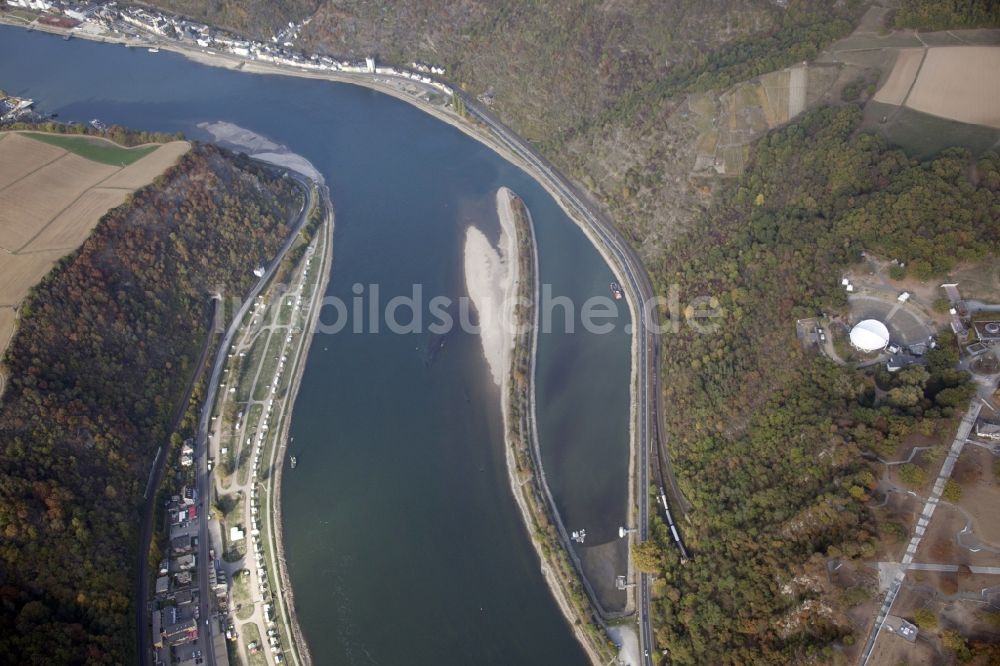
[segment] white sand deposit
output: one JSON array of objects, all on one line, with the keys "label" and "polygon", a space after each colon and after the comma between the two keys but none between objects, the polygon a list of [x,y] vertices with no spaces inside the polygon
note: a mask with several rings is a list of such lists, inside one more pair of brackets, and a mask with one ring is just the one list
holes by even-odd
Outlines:
[{"label": "white sand deposit", "polygon": [[480,339],[495,384],[501,386],[509,373],[515,333],[514,308],[517,291],[517,253],[512,202],[513,192],[503,186],[497,192],[497,208],[501,231],[498,248],[494,248],[479,229],[471,226],[467,229],[464,251],[464,268],[467,290],[479,317]]}]

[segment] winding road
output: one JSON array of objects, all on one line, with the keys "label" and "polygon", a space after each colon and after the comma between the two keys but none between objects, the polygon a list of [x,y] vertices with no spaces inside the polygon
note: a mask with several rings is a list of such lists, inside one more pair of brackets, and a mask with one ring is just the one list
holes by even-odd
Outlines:
[{"label": "winding road", "polygon": [[[649,514],[650,456],[657,462],[656,473],[678,506],[678,515],[683,516],[688,509],[673,476],[667,450],[663,441],[661,391],[659,386],[660,366],[660,329],[654,290],[639,257],[614,225],[564,176],[529,144],[482,107],[475,98],[452,86],[464,103],[466,114],[486,127],[497,142],[523,162],[534,176],[564,203],[602,252],[620,281],[633,308],[633,335],[637,335],[635,425],[638,466],[635,490],[638,509],[638,542],[648,539]],[[249,295],[223,340],[212,373],[205,404],[212,405],[226,353],[241,320],[270,277],[294,237],[294,233]],[[649,609],[651,576],[639,574],[637,605],[643,665],[652,666],[655,646]],[[211,409],[207,406],[202,414],[196,445],[196,458],[200,512],[205,518],[210,507],[206,446]],[[208,634],[210,598],[207,567],[200,564],[209,562],[207,520],[201,520],[199,545],[200,616],[206,621],[202,631]],[[142,663],[147,665],[149,657],[148,628],[139,632]],[[312,202],[311,189],[305,181],[295,176],[309,193],[310,200],[300,216],[300,227]],[[209,666],[214,666],[215,660],[211,649],[204,649]],[[148,595],[141,597],[141,607],[145,609]]]},{"label": "winding road", "polygon": [[[648,500],[650,453],[655,455],[663,450],[659,441],[661,409],[659,383],[659,343],[660,333],[653,287],[637,255],[611,222],[589,205],[575,187],[544,158],[525,141],[479,105],[475,99],[457,89],[469,115],[485,125],[502,145],[524,161],[539,178],[561,197],[585,224],[593,239],[600,243],[612,260],[614,272],[619,275],[628,298],[635,305],[633,309],[634,335],[638,335],[638,382],[636,395],[639,466],[636,499],[639,511],[638,541],[648,539],[649,505]],[[655,644],[649,609],[651,576],[640,574],[638,602],[640,641],[644,665],[652,666]],[[681,497],[670,472],[669,461],[665,459],[666,479],[674,497]]]},{"label": "winding road", "polygon": [[[208,528],[211,503],[208,462],[208,436],[212,410],[229,347],[243,320],[293,244],[306,221],[315,199],[311,181],[295,172],[284,171],[304,189],[305,202],[298,214],[292,229],[276,256],[267,266],[265,272],[247,294],[240,309],[235,315],[218,346],[207,387],[196,436],[195,453],[197,500],[199,520],[199,532],[197,562],[199,599],[198,603],[200,628],[199,641],[206,666],[215,666],[216,662],[213,642],[212,611],[214,596],[209,583],[209,568],[215,564],[209,555],[210,541]],[[137,604],[141,617],[137,633],[140,664],[149,666],[152,662],[149,622],[148,558],[141,557],[139,593]],[[147,500],[147,511],[155,515],[156,494],[155,489]],[[158,478],[162,478],[162,469],[167,456],[160,456]],[[141,545],[141,553],[148,552],[149,540]]]},{"label": "winding road", "polygon": [[301,175],[286,170],[286,173],[303,188],[306,198],[293,228],[275,257],[267,266],[264,273],[246,296],[240,309],[233,318],[219,345],[208,384],[199,422],[195,447],[197,488],[200,520],[199,529],[198,560],[199,616],[203,621],[199,637],[207,666],[216,666],[215,653],[213,644],[212,610],[214,595],[209,585],[209,567],[215,565],[209,555],[208,517],[211,506],[211,498],[208,463],[208,436],[213,408],[223,368],[227,360],[227,352],[246,315],[281,263],[282,258],[292,246],[305,223],[315,202],[315,195],[310,181]]}]

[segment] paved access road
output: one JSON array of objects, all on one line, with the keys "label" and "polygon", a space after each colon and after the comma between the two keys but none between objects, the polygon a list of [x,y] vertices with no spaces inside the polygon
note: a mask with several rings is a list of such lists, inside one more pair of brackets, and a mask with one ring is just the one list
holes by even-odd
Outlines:
[{"label": "paved access road", "polygon": [[265,272],[247,295],[240,309],[236,314],[219,345],[206,391],[206,395],[199,422],[195,448],[197,489],[200,520],[198,555],[199,616],[202,623],[199,641],[203,646],[203,652],[207,666],[215,666],[215,652],[212,644],[213,634],[218,628],[212,609],[214,602],[214,593],[209,586],[209,567],[215,565],[209,555],[208,519],[211,506],[211,487],[207,462],[208,456],[208,436],[212,412],[219,383],[230,345],[243,320],[261,292],[273,276],[284,256],[291,247],[308,218],[309,213],[316,201],[311,181],[293,172],[287,172],[303,189],[307,199],[298,215],[292,230],[273,260],[267,266]]},{"label": "paved access road", "polygon": [[943,463],[929,497],[927,499],[902,560],[900,568],[896,573],[880,608],[859,660],[860,666],[867,666],[885,621],[903,584],[906,570],[921,568],[921,565],[913,565],[913,559],[939,502],[945,485],[949,478],[983,406],[980,398],[986,398],[993,393],[995,386],[990,382],[987,386],[981,386],[961,422],[948,454]]},{"label": "paved access road", "polygon": [[[284,423],[294,400],[295,375],[306,359],[304,351],[310,341],[310,321],[324,295],[324,275],[329,267],[322,259],[329,256],[332,239],[332,206],[324,195],[328,219],[304,254],[304,267],[288,290],[274,290],[269,303],[261,301],[250,316],[250,322],[230,348],[228,356],[252,355],[253,347],[259,343],[264,351],[254,368],[244,366],[243,372],[253,377],[244,401],[233,395],[233,402],[222,401],[216,407],[217,413],[224,413],[226,404],[241,405],[245,415],[228,446],[235,448],[232,457],[250,467],[245,481],[240,481],[240,466],[233,470],[230,486],[215,491],[243,496],[242,514],[225,528],[234,524],[253,525],[256,518],[266,532],[261,546],[256,544],[259,538],[251,529],[245,535],[246,555],[238,560],[222,563],[233,581],[246,570],[248,575],[243,582],[248,588],[252,613],[241,620],[235,608],[229,607],[230,619],[243,636],[237,648],[245,664],[251,662],[244,630],[247,624],[255,624],[261,637],[262,648],[259,660],[271,665],[278,663],[278,653],[269,648],[269,632],[273,627],[266,619],[264,590],[271,592],[274,613],[285,618],[288,631],[279,636],[283,663],[303,664],[300,653],[306,646],[295,643],[287,600],[288,590],[279,584],[269,586],[266,573],[256,562],[256,552],[266,551],[275,582],[282,580],[276,543],[280,535],[277,526],[280,516],[275,512],[278,460],[286,450]],[[222,431],[227,427],[218,416],[214,421],[210,452],[217,457],[223,444]],[[282,341],[276,356],[280,361],[271,373],[264,373],[272,340]],[[261,448],[270,448],[265,464],[269,472],[264,481],[258,468]],[[263,510],[259,514],[252,508],[259,488]],[[274,427],[262,430],[258,426],[270,419]],[[251,416],[254,405],[262,410],[256,420]],[[288,392],[283,395],[279,390],[284,376]],[[259,387],[267,391],[261,399],[255,399]],[[309,296],[304,302],[302,297],[310,280]],[[290,306],[287,319],[283,324],[282,311]],[[322,260],[310,268],[311,259],[316,257]],[[235,373],[227,376],[227,381],[236,381]]]},{"label": "paved access road", "polygon": [[[222,370],[227,358],[227,351],[242,321],[260,293],[271,278],[307,220],[315,198],[310,180],[293,172],[285,172],[303,188],[306,200],[295,221],[292,230],[263,275],[251,289],[219,345],[213,365],[199,422],[195,448],[196,486],[198,495],[199,537],[197,560],[199,599],[199,620],[202,624],[199,633],[199,642],[207,666],[216,666],[215,654],[212,643],[215,628],[211,611],[215,595],[209,587],[209,566],[215,566],[209,555],[210,542],[208,527],[211,504],[207,449],[208,432],[211,414]],[[136,602],[139,609],[138,652],[141,665],[148,666],[151,662],[151,648],[149,620],[148,570],[143,566],[140,572],[139,597]],[[147,506],[155,510],[156,493],[154,489],[147,500]],[[163,455],[159,460],[160,469],[158,478],[162,476],[162,465],[167,456]],[[143,552],[149,547],[146,540]]]}]

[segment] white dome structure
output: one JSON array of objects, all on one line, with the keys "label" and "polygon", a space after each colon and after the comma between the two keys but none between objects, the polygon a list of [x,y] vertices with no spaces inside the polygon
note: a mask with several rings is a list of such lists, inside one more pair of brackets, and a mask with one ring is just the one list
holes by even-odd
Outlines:
[{"label": "white dome structure", "polygon": [[850,335],[850,341],[853,346],[863,352],[872,352],[879,351],[885,348],[889,343],[890,338],[888,328],[881,322],[874,319],[868,319],[862,321],[852,328]]}]

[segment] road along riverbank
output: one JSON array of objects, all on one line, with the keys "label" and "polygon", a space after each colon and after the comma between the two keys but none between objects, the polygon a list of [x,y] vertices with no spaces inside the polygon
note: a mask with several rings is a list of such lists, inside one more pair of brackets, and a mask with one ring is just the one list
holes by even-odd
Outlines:
[{"label": "road along riverbank", "polygon": [[256,636],[269,644],[255,660],[276,665],[278,653],[288,663],[309,666],[313,661],[297,617],[284,552],[280,495],[291,414],[329,278],[332,259],[333,211],[326,186],[313,182],[313,208],[307,212],[308,221],[293,247],[275,270],[274,280],[243,318],[241,328],[229,348],[221,398],[215,405],[209,455],[220,462],[210,483],[216,506],[229,508],[218,512],[218,532],[212,534],[227,573],[229,599],[226,624],[240,636],[230,649],[248,663],[253,663],[245,649],[247,636]]},{"label": "road along riverbank", "polygon": [[[246,395],[227,393],[216,409],[217,429],[212,441],[215,460],[222,460],[223,433],[217,428],[233,428],[228,441],[236,463],[235,484],[213,484],[213,492],[239,493],[241,512],[235,516],[241,526],[254,528],[246,538],[260,564],[252,572],[248,583],[262,594],[268,591],[274,608],[256,608],[250,617],[260,624],[259,633],[263,638],[269,624],[279,625],[279,635],[290,641],[285,652],[293,663],[309,666],[313,661],[294,610],[294,596],[288,576],[283,542],[280,497],[292,412],[318,319],[321,301],[330,280],[333,251],[334,213],[329,191],[319,170],[304,157],[236,124],[221,122],[199,124],[199,128],[209,133],[215,143],[295,173],[312,182],[314,206],[307,214],[306,235],[285,259],[262,301],[249,313],[238,338],[241,350],[235,360],[252,349],[247,342],[257,339],[268,315],[273,319],[257,367],[234,362],[227,378],[233,392],[236,382],[248,387]],[[239,413],[246,415],[232,423],[232,414],[227,412],[227,397],[230,405],[247,398]],[[251,440],[247,433],[254,435],[252,460],[242,452]],[[240,463],[253,468],[241,484]],[[258,513],[258,488],[263,498],[263,514]],[[254,372],[252,384],[243,375]],[[228,533],[223,528],[220,537],[224,541]],[[266,465],[260,466],[260,459],[266,456]],[[247,560],[251,549],[244,546]]]},{"label": "road along riverbank", "polygon": [[292,636],[291,644],[300,664],[310,666],[313,662],[295,610],[293,590],[289,579],[282,535],[281,489],[285,468],[285,455],[293,409],[320,314],[321,301],[327,289],[330,278],[333,254],[334,214],[327,187],[321,185],[321,200],[324,207],[323,222],[317,234],[317,241],[321,247],[318,279],[314,284],[308,307],[304,313],[305,329],[292,358],[292,368],[291,382],[280,413],[280,430],[271,451],[271,488],[267,495],[267,509],[266,518],[269,523],[268,552],[278,579],[278,587],[274,596],[278,603],[278,612]]},{"label": "road along riverbank", "polygon": [[[34,30],[60,35],[70,35],[87,40],[138,47],[154,47],[179,54],[198,64],[254,74],[266,74],[347,83],[371,89],[401,100],[470,136],[526,172],[548,192],[567,215],[582,231],[610,268],[625,292],[634,330],[644,334],[632,336],[633,371],[630,389],[633,416],[630,437],[633,461],[646,456],[637,454],[637,440],[645,429],[637,426],[641,411],[636,403],[643,391],[637,391],[637,383],[656,382],[658,373],[645,371],[656,362],[645,358],[646,354],[638,338],[648,335],[657,338],[659,334],[646,332],[644,321],[657,321],[657,314],[644,312],[645,303],[653,297],[653,290],[638,257],[603,212],[523,140],[479,105],[477,101],[458,87],[451,98],[432,86],[382,72],[362,73],[328,70],[309,70],[292,66],[253,60],[227,53],[192,47],[180,42],[152,35],[140,40],[113,33],[94,35],[36,23]],[[630,493],[629,505],[634,512],[640,499],[644,502],[648,485],[641,483]],[[0,22],[25,29],[23,24],[0,16]],[[680,497],[675,483],[669,478],[668,490]],[[657,414],[659,401],[655,398],[650,404]],[[633,467],[633,473],[638,477],[646,476],[637,472]],[[635,523],[631,514],[628,523]]]},{"label": "road along riverbank", "polygon": [[[639,526],[629,537],[630,542],[643,541],[648,524],[646,497],[649,463],[646,454],[658,452],[660,446],[656,440],[659,390],[656,363],[657,336],[648,329],[646,323],[657,319],[645,311],[646,304],[651,303],[652,289],[634,253],[607,220],[581,199],[576,190],[532,151],[519,150],[520,143],[506,134],[510,131],[495,123],[462,92],[462,111],[457,110],[453,100],[442,101],[440,93],[427,85],[421,94],[412,93],[421,86],[384,75],[305,71],[285,66],[243,60],[229,56],[179,48],[178,52],[200,63],[239,70],[248,73],[275,74],[348,83],[372,89],[404,101],[475,139],[530,175],[547,191],[597,250],[623,287],[631,319],[631,374],[629,382],[629,474],[626,524]],[[601,625],[605,619],[620,619],[639,612],[645,626],[640,641],[646,650],[652,646],[648,612],[649,580],[643,577],[640,596],[634,587],[628,587],[626,608],[621,612],[604,615],[604,609],[596,602],[596,594],[590,594]],[[567,535],[562,540],[563,556],[571,573],[570,552]],[[639,578],[629,557],[626,576],[629,582]],[[576,628],[576,614],[563,606],[564,615]],[[583,641],[590,653],[590,641]],[[509,387],[500,388],[505,396]],[[525,523],[532,530],[532,521]]]},{"label": "road along riverbank", "polygon": [[[299,463],[282,487],[283,534],[298,615],[315,659],[324,663],[365,659],[364,648],[379,662],[589,663],[541,577],[536,554],[509,494],[500,411],[461,406],[499,402],[475,335],[455,328],[444,346],[440,335],[400,336],[384,328],[379,335],[345,335],[313,342],[290,433]],[[39,100],[66,119],[103,118],[106,122],[202,135],[196,123],[226,118],[289,146],[320,166],[337,203],[336,251],[329,295],[353,303],[353,283],[381,285],[383,297],[410,294],[412,284],[423,283],[426,293],[463,297],[462,244],[469,219],[489,219],[489,237],[496,242],[495,193],[500,184],[513,187],[526,201],[536,222],[542,280],[580,304],[615,280],[597,252],[535,180],[492,151],[409,105],[355,86],[324,84],[273,76],[247,77],[233,71],[198,66],[180,57],[0,28],[1,67],[11,87]],[[615,515],[624,514],[628,423],[629,336],[567,335],[539,336],[539,376],[572,354],[582,362],[563,365],[568,408],[595,438],[560,437],[557,429],[540,428],[545,450],[578,451],[577,441],[614,443],[615,469],[590,468],[621,483]],[[550,419],[548,393],[539,393],[539,418]],[[581,377],[604,376],[603,391],[593,391]],[[606,410],[606,392],[616,391],[621,404]],[[453,524],[463,524],[461,542],[454,542]],[[392,541],[410,545],[402,560]],[[371,469],[379,469],[379,484],[371,484]],[[334,319],[330,308],[324,308],[323,322]],[[386,626],[399,640],[384,640]],[[422,573],[411,576],[400,561]]]},{"label": "road along riverbank", "polygon": [[[402,100],[471,136],[535,178],[585,234],[604,258],[623,286],[634,323],[638,324],[642,290],[634,285],[643,282],[641,272],[622,259],[628,248],[607,238],[607,225],[591,204],[581,201],[575,188],[543,161],[521,140],[470,103],[460,104],[429,87],[415,93],[421,86],[410,81],[396,80],[381,74],[357,74],[300,71],[295,68],[257,63],[236,57],[203,53],[161,40],[137,43],[136,45],[155,45],[164,50],[176,51],[200,63],[250,72],[347,82],[376,90]],[[647,441],[648,432],[644,422],[640,427],[639,404],[645,414],[645,385],[647,380],[655,381],[655,375],[645,370],[649,368],[647,347],[639,342],[646,335],[635,335],[632,341],[632,378],[630,384],[633,424],[630,430],[632,466],[638,466],[636,482],[630,490],[629,511],[634,514],[638,498],[645,498],[645,458],[647,449],[637,443]],[[629,524],[639,523],[645,529],[645,517],[641,513],[639,520],[628,519]],[[465,100],[468,96],[456,90],[456,98]],[[658,392],[653,390],[648,393],[654,398]]]},{"label": "road along riverbank", "polygon": [[[590,660],[595,665],[608,663],[614,652],[561,538],[553,516],[554,506],[544,482],[534,423],[534,403],[532,391],[537,343],[539,290],[537,249],[530,213],[521,199],[508,188],[502,186],[496,194],[497,212],[501,227],[499,253],[477,229],[469,228],[465,250],[466,276],[469,292],[480,318],[480,338],[495,381],[500,387],[506,465],[511,490],[540,561],[541,571],[552,594]],[[495,300],[502,293],[505,299],[499,303]]]}]

